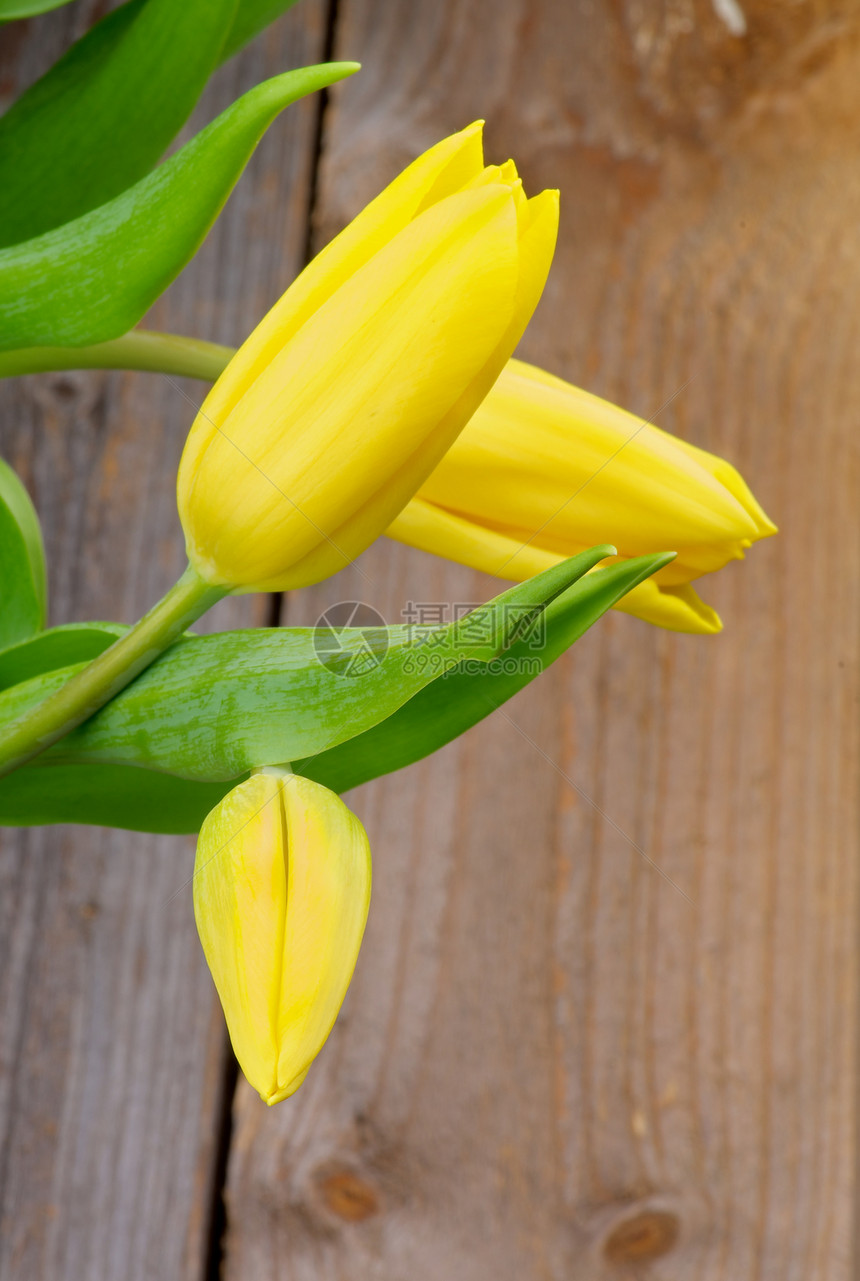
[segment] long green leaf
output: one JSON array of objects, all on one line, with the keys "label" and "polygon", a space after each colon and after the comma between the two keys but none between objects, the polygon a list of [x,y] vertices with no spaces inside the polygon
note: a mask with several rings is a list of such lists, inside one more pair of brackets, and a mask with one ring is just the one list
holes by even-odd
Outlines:
[{"label": "long green leaf", "polygon": [[50,11],[68,4],[71,0],[0,0],[0,23],[26,18]]},{"label": "long green leaf", "polygon": [[[279,629],[230,632],[186,639],[174,645],[103,709],[44,754],[44,760],[99,761],[134,764],[207,781],[227,780],[255,766],[289,761],[327,749],[385,718],[441,673],[468,656],[474,662],[487,662],[507,648],[528,614],[534,614],[612,550],[600,546],[511,589],[462,620],[442,628],[351,629],[322,662],[319,655],[320,634],[311,629]],[[0,722],[18,717],[62,685],[77,668],[66,667],[31,679],[0,692]]]},{"label": "long green leaf", "polygon": [[[0,247],[32,238],[114,198],[150,171],[191,113],[212,71],[294,4],[296,0],[129,0],[97,23],[0,117]],[[42,11],[69,0],[0,0],[0,22]]]},{"label": "long green leaf", "polygon": [[148,174],[190,114],[216,64],[237,10],[237,0],[132,0],[94,26],[0,118],[0,247],[36,237],[109,201]]},{"label": "long green leaf", "polygon": [[460,666],[417,693],[412,699],[381,723],[318,756],[293,762],[294,771],[315,779],[338,793],[419,760],[465,732],[518,692],[554,661],[625,594],[672,559],[671,553],[639,558],[622,562],[581,579],[550,603],[544,615],[545,638],[540,646],[529,640],[519,642],[484,667]]},{"label": "long green leaf", "polygon": [[89,622],[76,624],[69,624],[50,629],[1,651],[0,656],[0,691],[56,669],[91,661],[127,630],[123,625],[106,622]]},{"label": "long green leaf", "polygon": [[335,63],[288,72],[263,83],[243,96],[175,155],[120,196],[73,221],[33,239],[0,251],[0,350],[36,345],[84,345],[117,337],[131,328],[195,253],[267,126],[285,106],[356,71],[357,64]]},{"label": "long green leaf", "polygon": [[0,826],[30,826],[69,822],[158,833],[186,834],[198,831],[207,813],[240,779],[218,783],[194,781],[142,768],[105,764],[62,764],[24,767],[0,779]]},{"label": "long green leaf", "polygon": [[46,576],[43,543],[38,517],[26,489],[16,474],[4,461],[0,460],[0,649],[13,645],[37,632],[44,625],[46,609]]},{"label": "long green leaf", "polygon": [[[564,652],[596,619],[639,582],[666,562],[667,557],[655,556],[622,563],[589,575],[557,597],[547,608],[545,641],[541,649],[532,649],[528,640],[512,645],[501,662],[491,661],[482,671],[472,661],[439,677],[385,720],[355,737],[297,765],[299,771],[340,792],[406,765],[450,741],[497,708]],[[53,763],[46,757],[0,780],[0,823],[22,826],[56,822],[76,822],[160,832],[197,832],[207,812],[240,778],[215,783],[184,779],[132,765],[85,763]]]}]

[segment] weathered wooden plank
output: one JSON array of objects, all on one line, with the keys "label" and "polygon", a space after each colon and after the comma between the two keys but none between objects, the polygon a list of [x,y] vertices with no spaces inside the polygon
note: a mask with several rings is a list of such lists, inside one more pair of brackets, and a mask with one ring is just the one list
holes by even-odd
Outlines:
[{"label": "weathered wooden plank", "polygon": [[[226,1050],[223,1022],[195,933],[188,880],[193,862],[193,841],[93,829],[52,829],[3,833],[0,851],[0,1002],[0,1275],[45,1279],[200,1278],[206,1265]],[[3,384],[0,450],[23,474],[45,524],[54,621],[106,616],[131,621],[162,593],[182,567],[182,540],[175,509],[175,468],[202,386],[148,375],[62,374]],[[303,256],[318,104],[296,105],[271,129],[200,255],[149,318],[151,325],[229,342],[241,340],[294,274]],[[321,59],[325,38],[325,4],[310,0],[216,76],[195,118],[202,123],[266,75]],[[36,76],[104,5],[83,2],[33,23],[5,29],[1,87],[6,98]],[[218,607],[222,627],[263,620],[266,599],[244,597]]]},{"label": "weathered wooden plank", "polygon": [[[823,0],[786,13],[764,3],[596,4],[566,0],[497,0],[491,7],[446,0],[340,0],[337,54],[362,60],[363,74],[336,91],[327,124],[318,230],[327,237],[420,148],[484,115],[491,159],[515,155],[528,187],[561,186],[564,221],[549,290],[523,348],[530,357],[735,460],[784,532],[704,587],[727,624],[718,640],[667,636],[624,616],[611,617],[507,710],[428,762],[354,795],[375,851],[375,890],[368,935],[344,1016],[305,1087],[271,1113],[240,1087],[229,1176],[227,1275],[233,1278],[593,1278],[639,1274],[699,1281],[832,1281],[856,1275],[850,1224],[854,1182],[857,985],[857,652],[860,569],[856,533],[860,367],[856,359],[860,252],[853,229],[860,188],[856,156],[860,58],[856,15],[836,19]],[[406,600],[470,600],[493,584],[402,549],[375,547],[355,570],[295,606],[307,618],[325,602],[358,595],[395,619]]]}]

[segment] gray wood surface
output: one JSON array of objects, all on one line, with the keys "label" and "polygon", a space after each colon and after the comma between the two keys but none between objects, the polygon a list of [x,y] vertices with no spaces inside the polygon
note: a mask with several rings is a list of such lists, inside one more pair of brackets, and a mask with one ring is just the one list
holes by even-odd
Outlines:
[{"label": "gray wood surface", "polygon": [[[321,244],[422,147],[484,115],[489,159],[516,158],[528,189],[562,188],[562,233],[549,287],[522,349],[529,358],[733,459],[783,531],[702,587],[727,624],[721,638],[672,637],[619,614],[605,620],[535,686],[436,757],[350,797],[371,835],[376,879],[368,935],[344,1012],[316,1067],[296,1097],[268,1110],[241,1081],[236,1093],[227,1173],[224,1278],[371,1281],[658,1278],[662,1281],[846,1281],[857,1273],[851,1227],[856,1168],[858,648],[860,593],[857,317],[860,185],[860,16],[818,0],[791,6],[729,0],[338,0],[335,54],[363,61],[363,73],[331,95],[312,231]],[[224,1037],[190,919],[191,843],[85,829],[2,834],[0,958],[0,1277],[201,1278],[207,1263],[224,1072]],[[3,386],[2,451],[22,471],[48,528],[55,620],[99,615],[132,619],[180,567],[172,478],[190,408],[168,383],[141,375],[58,375]],[[227,341],[241,337],[294,272],[304,243],[315,113],[299,106],[274,127],[198,260],[160,306],[152,323]],[[286,621],[309,622],[334,600],[364,598],[396,622],[406,602],[482,600],[499,584],[427,556],[380,542],[348,573],[290,601]],[[267,72],[318,58],[325,39],[323,6],[307,1],[212,84],[204,116]],[[2,54],[4,95],[40,69],[97,8],[87,0],[27,27]]]},{"label": "gray wood surface", "polygon": [[[242,1086],[238,1090],[228,1189],[227,1277],[411,1281],[652,1276],[670,1281],[833,1281],[853,1276],[851,1225],[855,1154],[857,891],[858,424],[860,380],[857,352],[858,20],[812,4],[783,8],[742,0],[748,34],[733,36],[716,5],[509,0],[491,6],[451,0],[340,0],[336,52],[363,61],[363,74],[337,90],[327,119],[317,232],[325,238],[424,145],[484,115],[490,158],[516,157],[528,189],[559,185],[563,211],[559,248],[546,295],[523,346],[529,357],[736,461],[784,532],[702,587],[727,624],[719,639],[666,636],[622,615],[602,622],[538,686],[434,759],[352,797],[372,836],[376,879],[369,933],[343,1019],[302,1092],[270,1113]],[[317,601],[359,594],[396,616],[404,599],[476,599],[494,584],[398,548],[376,548],[363,560],[367,575],[320,588]]]}]

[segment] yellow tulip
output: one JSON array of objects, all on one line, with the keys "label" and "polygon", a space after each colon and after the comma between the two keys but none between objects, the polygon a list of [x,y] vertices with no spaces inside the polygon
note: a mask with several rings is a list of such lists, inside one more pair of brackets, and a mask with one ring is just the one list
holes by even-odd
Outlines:
[{"label": "yellow tulip", "polygon": [[310,263],[236,354],[211,391],[191,429],[178,472],[178,502],[191,564],[207,584],[241,590],[278,590],[312,584],[344,567],[383,531],[432,470],[492,386],[517,343],[541,294],[554,250],[558,216],[558,192],[547,191],[527,200],[513,163],[484,167],[480,122],[438,144],[413,163]]},{"label": "yellow tulip", "polygon": [[194,911],[200,938],[225,1014],[234,1050],[246,1077],[269,1105],[280,1101],[298,1088],[330,1033],[352,977],[366,921],[371,885],[370,851],[364,827],[335,794],[313,781],[275,769],[260,771],[231,791],[206,818],[199,836],[193,884]]},{"label": "yellow tulip", "polygon": [[623,559],[661,550],[677,550],[677,559],[625,596],[615,607],[670,630],[707,633],[721,630],[720,617],[700,599],[690,582],[742,556],[751,543],[776,531],[737,471],[726,461],[680,440],[613,405],[533,366],[512,359],[461,435],[387,533],[398,540],[504,578],[523,580],[590,546],[610,538]]}]

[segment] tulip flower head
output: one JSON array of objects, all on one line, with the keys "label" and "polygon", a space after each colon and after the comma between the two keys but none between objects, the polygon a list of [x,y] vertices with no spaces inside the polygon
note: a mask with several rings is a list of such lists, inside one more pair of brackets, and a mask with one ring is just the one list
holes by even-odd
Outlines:
[{"label": "tulip flower head", "polygon": [[179,469],[178,501],[190,562],[205,582],[235,590],[278,590],[312,584],[344,567],[384,530],[433,469],[496,380],[522,334],[543,289],[555,245],[558,215],[558,192],[547,191],[527,200],[513,163],[484,166],[480,122],[438,144],[412,164],[309,264],[237,353],[211,391],[191,429]]},{"label": "tulip flower head", "polygon": [[193,885],[195,919],[203,948],[223,1007],[234,1050],[245,1075],[269,1105],[281,1100],[297,1090],[334,1024],[354,970],[368,912],[371,880],[370,850],[363,826],[336,795],[313,781],[277,770],[258,773],[232,790],[206,818],[199,836]]},{"label": "tulip flower head", "polygon": [[688,444],[625,411],[533,366],[512,359],[461,435],[388,532],[391,537],[504,578],[520,581],[610,537],[623,559],[672,548],[677,559],[622,598],[615,607],[668,629],[691,632],[719,632],[719,616],[700,599],[690,582],[742,556],[751,543],[776,531],[737,471],[726,461]]}]

